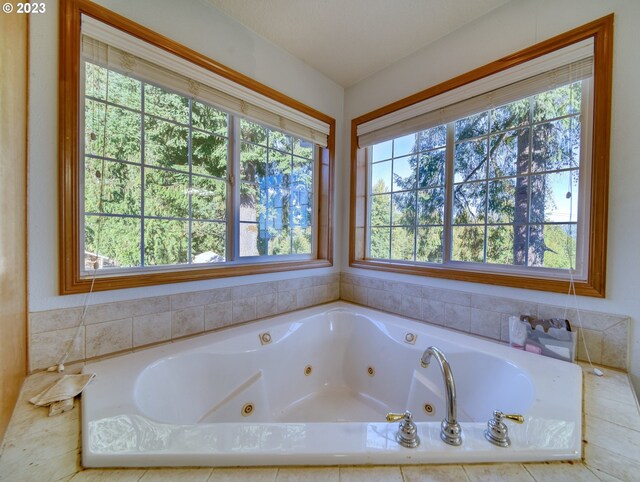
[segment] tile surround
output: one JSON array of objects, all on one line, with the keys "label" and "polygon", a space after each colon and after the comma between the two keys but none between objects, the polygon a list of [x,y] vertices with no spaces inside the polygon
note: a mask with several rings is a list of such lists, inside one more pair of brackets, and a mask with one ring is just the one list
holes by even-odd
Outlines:
[{"label": "tile surround", "polygon": [[[416,319],[425,322],[503,342],[508,341],[508,318],[512,315],[528,314],[545,318],[566,316],[578,332],[577,314],[575,309],[533,302],[424,286],[404,282],[388,281],[373,277],[341,273],[340,298],[344,300]],[[577,359],[586,361],[585,342],[593,363],[626,370],[628,362],[629,317],[584,310],[580,310],[580,320],[584,329],[584,344],[579,332],[577,346]]]},{"label": "tile surround", "polygon": [[[76,361],[134,349],[138,347],[165,342],[235,324],[275,315],[339,299],[398,314],[448,328],[500,341],[508,341],[508,319],[510,315],[529,314],[542,317],[561,317],[565,315],[576,325],[576,311],[564,307],[432,287],[365,276],[342,273],[322,276],[315,276],[221,288],[210,290],[96,305],[87,309],[87,321],[71,354],[68,361]],[[56,364],[74,335],[82,313],[81,307],[30,313],[30,371],[38,370]],[[592,362],[622,369],[627,369],[629,317],[581,310],[580,319],[584,328],[585,340]],[[577,355],[578,360],[587,360],[583,343],[579,336]]]},{"label": "tile surround", "polygon": [[[327,482],[353,482],[504,481],[603,481],[636,480],[640,467],[640,411],[627,374],[605,368],[605,377],[595,377],[583,363],[584,403],[583,461],[568,462],[489,464],[373,466],[219,468],[83,469],[80,465],[80,411],[78,407],[55,417],[47,417],[47,409],[34,407],[27,400],[62,376],[56,373],[39,372],[28,377],[23,386],[4,440],[0,448],[0,480],[103,481],[158,481],[171,480],[223,482],[290,482],[316,480]],[[67,367],[67,373],[77,373],[83,364],[79,363]],[[626,428],[620,425],[621,418],[625,420]]]},{"label": "tile surround", "polygon": [[[82,327],[76,344],[68,359],[68,363],[107,355],[197,334],[233,324],[245,322],[319,304],[337,300],[340,293],[340,274],[332,274],[252,284],[165,296],[94,305],[87,309],[86,326]],[[29,313],[30,342],[30,370],[34,371],[49,367],[58,362],[75,334],[81,318],[82,308],[78,307]]]}]

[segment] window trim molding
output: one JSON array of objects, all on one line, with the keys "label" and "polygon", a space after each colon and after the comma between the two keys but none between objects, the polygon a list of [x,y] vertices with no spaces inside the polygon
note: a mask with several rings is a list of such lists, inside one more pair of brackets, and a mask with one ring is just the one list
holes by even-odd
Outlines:
[{"label": "window trim molding", "polygon": [[[156,285],[190,281],[333,266],[333,219],[336,123],[335,119],[215,61],[168,38],[88,0],[61,0],[59,16],[59,73],[58,100],[59,142],[58,151],[59,173],[58,179],[59,199],[59,291],[61,295]],[[317,160],[318,176],[318,204],[314,207],[317,223],[315,241],[317,248],[316,258],[311,260],[287,260],[184,269],[168,269],[146,273],[101,275],[94,279],[81,276],[80,255],[80,206],[79,137],[81,92],[80,79],[81,15],[86,15],[140,39],[273,100],[328,124],[330,128],[327,148],[320,148],[320,155]]]},{"label": "window trim molding", "polygon": [[589,237],[588,274],[586,279],[574,283],[577,295],[605,298],[608,212],[609,168],[613,53],[613,26],[614,14],[606,16],[492,62],[446,81],[355,118],[351,121],[351,172],[349,251],[349,267],[368,269],[513,287],[555,292],[569,292],[570,281],[529,275],[517,275],[447,267],[427,266],[394,261],[366,259],[367,205],[367,167],[365,149],[359,149],[357,138],[358,126],[481,79],[532,60],[557,50],[592,37],[594,41],[593,111],[591,180],[591,197],[589,209]]}]

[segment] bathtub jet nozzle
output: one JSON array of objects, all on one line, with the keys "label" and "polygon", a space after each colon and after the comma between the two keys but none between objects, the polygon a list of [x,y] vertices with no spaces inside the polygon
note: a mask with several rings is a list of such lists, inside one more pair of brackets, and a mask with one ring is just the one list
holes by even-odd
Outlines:
[{"label": "bathtub jet nozzle", "polygon": [[446,443],[450,445],[458,446],[462,444],[462,431],[457,419],[456,397],[454,377],[449,364],[445,356],[438,348],[431,346],[424,351],[421,360],[421,366],[425,368],[429,366],[432,356],[437,360],[443,374],[443,379],[446,391],[447,401],[447,410],[446,416],[441,425],[441,439]]}]

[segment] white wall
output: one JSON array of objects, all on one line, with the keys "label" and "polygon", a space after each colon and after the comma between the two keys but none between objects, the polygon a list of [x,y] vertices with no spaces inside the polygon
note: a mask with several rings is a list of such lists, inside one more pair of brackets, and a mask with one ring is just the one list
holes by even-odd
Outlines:
[{"label": "white wall", "polygon": [[[343,88],[293,56],[234,21],[203,0],[98,0],[104,6],[318,110],[336,119],[337,123],[336,151],[339,158],[342,150]],[[58,296],[57,139],[57,75],[58,1],[49,1],[46,14],[32,16],[30,28],[30,100],[29,145],[30,156],[29,177],[29,308],[31,312],[82,305],[86,295]],[[340,249],[334,251],[334,267],[324,269],[177,284],[95,293],[89,299],[92,304],[206,289],[237,284],[330,273],[338,270],[341,264]],[[342,235],[339,229],[342,225],[341,210],[335,209],[339,220],[335,236],[338,247]],[[342,191],[341,177],[337,176],[336,194]]]},{"label": "white wall", "polygon": [[[615,13],[614,58],[611,153],[611,173],[608,242],[607,299],[579,298],[579,306],[586,309],[632,316],[630,369],[636,390],[640,393],[640,303],[638,273],[640,269],[640,197],[637,192],[640,181],[640,157],[635,130],[639,120],[640,104],[637,88],[640,83],[640,61],[637,37],[640,24],[640,2],[636,0],[514,0],[429,46],[416,52],[348,89],[345,94],[345,160],[349,157],[349,132],[351,120],[358,116],[536,43],[611,13]],[[427,278],[384,274],[386,278],[394,278],[474,292],[565,305],[565,295]],[[348,219],[344,218],[342,250],[348,253]],[[376,272],[350,269],[345,254],[343,270],[375,276]],[[349,179],[349,166],[345,162],[343,174],[345,179]],[[349,195],[345,191],[342,202],[346,205]]]}]

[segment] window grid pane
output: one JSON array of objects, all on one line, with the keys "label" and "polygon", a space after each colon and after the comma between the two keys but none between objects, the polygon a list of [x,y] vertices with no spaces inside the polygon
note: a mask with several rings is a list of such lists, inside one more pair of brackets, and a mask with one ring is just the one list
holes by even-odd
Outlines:
[{"label": "window grid pane", "polygon": [[229,136],[232,117],[214,107],[85,61],[84,141],[84,223],[85,269],[132,268],[201,263],[218,263],[244,256],[312,254],[315,149],[312,143],[249,121],[239,121],[235,144],[240,146],[238,161],[239,217],[236,221],[242,241],[235,252],[227,250],[228,213],[229,175],[233,173]]},{"label": "window grid pane", "polygon": [[[465,262],[513,266],[567,269],[576,265],[580,174],[582,81],[472,115],[429,130],[405,136],[373,146],[369,174],[369,232],[368,255],[373,258],[423,262]],[[442,241],[445,237],[445,224],[450,228],[451,260],[443,259]],[[445,172],[448,156],[451,155],[453,170],[450,180],[446,181]],[[446,126],[452,129],[452,149],[446,150]],[[452,200],[451,213],[445,213],[446,199],[450,195]],[[412,252],[408,247],[412,239],[414,244]]]},{"label": "window grid pane", "polygon": [[226,261],[227,133],[227,114],[197,102],[197,119],[192,114],[196,102],[156,86],[139,81],[87,62],[85,81],[85,152],[84,181],[85,269],[157,266]]},{"label": "window grid pane", "polygon": [[240,146],[240,208],[239,257],[308,254],[312,253],[314,161],[315,153],[311,143],[247,120],[240,120],[241,137]]}]

